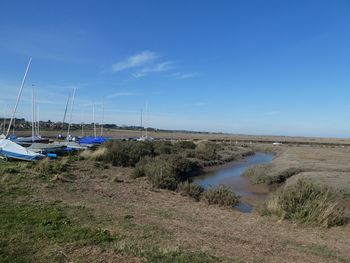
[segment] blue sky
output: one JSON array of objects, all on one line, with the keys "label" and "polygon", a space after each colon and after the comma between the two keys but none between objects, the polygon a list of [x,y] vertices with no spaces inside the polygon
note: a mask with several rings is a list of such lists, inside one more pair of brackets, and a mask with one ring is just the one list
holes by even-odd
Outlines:
[{"label": "blue sky", "polygon": [[68,94],[77,87],[76,100],[72,118],[73,122],[92,122],[92,104],[96,109],[96,119],[101,119],[101,102],[105,100],[105,122],[130,125],[139,125],[140,111],[148,104],[148,115],[146,125],[159,128],[219,131],[234,133],[257,134],[350,137],[350,2],[341,0],[331,1],[251,1],[160,0],[154,1],[26,1],[2,0],[1,4],[0,27],[0,114],[10,114],[28,58],[33,57],[32,63],[19,109],[18,117],[30,118],[31,85],[35,84],[41,119],[62,120]]}]

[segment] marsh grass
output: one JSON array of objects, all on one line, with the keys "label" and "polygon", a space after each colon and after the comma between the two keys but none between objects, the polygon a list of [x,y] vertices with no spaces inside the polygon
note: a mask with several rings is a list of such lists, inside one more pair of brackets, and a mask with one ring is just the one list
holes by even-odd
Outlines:
[{"label": "marsh grass", "polygon": [[239,202],[239,197],[228,188],[223,185],[221,185],[216,188],[210,188],[206,191],[203,194],[203,200],[207,202],[210,205],[214,204],[216,205],[230,207],[237,205]]},{"label": "marsh grass", "polygon": [[302,172],[304,171],[301,168],[289,167],[277,170],[274,166],[273,164],[259,164],[248,169],[244,172],[243,176],[246,176],[250,178],[253,182],[253,183],[260,184],[272,185],[273,184],[279,184],[284,182],[289,178]]},{"label": "marsh grass", "polygon": [[286,187],[281,188],[268,199],[262,210],[262,214],[268,214],[277,215],[279,218],[292,220],[311,225],[315,225],[323,227],[329,227],[341,225],[347,223],[349,219],[345,213],[345,208],[341,206],[336,198],[332,194],[328,188],[314,184],[310,181],[306,180],[298,180],[296,184]]},{"label": "marsh grass", "polygon": [[177,192],[184,196],[188,196],[192,198],[197,201],[199,201],[201,197],[203,192],[204,192],[204,188],[201,186],[190,183],[187,181],[186,181],[178,184],[177,188]]}]

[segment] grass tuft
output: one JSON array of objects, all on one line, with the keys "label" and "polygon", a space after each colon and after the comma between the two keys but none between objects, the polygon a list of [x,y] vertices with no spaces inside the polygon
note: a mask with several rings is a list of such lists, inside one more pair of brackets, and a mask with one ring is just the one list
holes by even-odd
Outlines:
[{"label": "grass tuft", "polygon": [[204,188],[201,186],[189,183],[190,182],[186,181],[178,184],[177,188],[177,192],[184,196],[188,196],[196,200],[197,201],[199,201],[203,192],[204,192]]},{"label": "grass tuft", "polygon": [[317,185],[307,180],[298,180],[296,184],[286,187],[284,187],[276,192],[267,200],[262,212],[264,214],[271,214],[279,216],[280,218],[298,221],[302,223],[324,227],[329,227],[341,225],[347,223],[349,219],[345,213],[345,208],[339,205],[339,202],[333,196],[328,188]]},{"label": "grass tuft", "polygon": [[220,206],[224,206],[231,207],[237,205],[239,202],[239,197],[228,188],[223,185],[218,186],[220,187],[214,188],[209,188],[203,195],[203,199],[209,204],[215,204]]}]

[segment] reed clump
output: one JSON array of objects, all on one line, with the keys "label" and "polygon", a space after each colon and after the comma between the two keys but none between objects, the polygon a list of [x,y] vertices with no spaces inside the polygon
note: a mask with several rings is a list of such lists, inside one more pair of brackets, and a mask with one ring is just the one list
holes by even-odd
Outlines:
[{"label": "reed clump", "polygon": [[197,201],[199,201],[201,197],[203,192],[204,192],[204,188],[201,186],[194,184],[188,182],[190,181],[186,181],[178,184],[177,188],[177,192],[178,192],[183,196],[187,196],[192,198]]},{"label": "reed clump", "polygon": [[230,190],[230,189],[223,185],[221,185],[216,188],[210,188],[205,192],[203,194],[203,200],[205,201],[210,205],[214,204],[216,205],[230,207],[237,205],[239,202],[239,196],[238,196]]},{"label": "reed clump", "polygon": [[261,212],[266,215],[276,215],[282,219],[288,219],[311,225],[315,225],[328,228],[329,227],[346,224],[349,220],[345,212],[345,208],[340,205],[339,201],[331,192],[327,187],[322,186],[315,184],[308,180],[299,179],[296,184],[282,188],[272,195],[266,202]]}]

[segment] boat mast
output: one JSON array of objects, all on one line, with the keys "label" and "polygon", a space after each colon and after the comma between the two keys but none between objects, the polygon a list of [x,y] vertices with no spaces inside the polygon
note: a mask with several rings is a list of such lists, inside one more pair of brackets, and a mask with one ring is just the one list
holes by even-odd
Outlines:
[{"label": "boat mast", "polygon": [[5,130],[6,123],[6,113],[5,115],[6,111],[6,106],[4,103],[4,116],[2,129],[3,131],[3,136],[5,133],[6,128]]},{"label": "boat mast", "polygon": [[62,132],[63,132],[65,120],[66,120],[66,116],[69,103],[70,99],[70,94],[68,94],[68,96],[65,109],[62,123],[62,130],[61,128]]},{"label": "boat mast", "polygon": [[34,84],[32,84],[32,142],[34,142],[35,127],[34,124],[35,113],[34,98]]},{"label": "boat mast", "polygon": [[95,104],[93,104],[93,118],[94,132],[94,136],[96,139],[96,130],[95,115]]},{"label": "boat mast", "polygon": [[39,108],[40,110],[39,106],[39,102],[37,105],[37,136],[40,137],[40,124],[39,113]]},{"label": "boat mast", "polygon": [[70,130],[72,118],[72,114],[74,102],[76,90],[76,87],[74,87],[72,99],[70,110],[70,115],[68,127],[67,134],[67,139],[70,134]]},{"label": "boat mast", "polygon": [[104,117],[104,98],[102,101],[102,115],[101,128],[100,135],[102,138],[103,133],[103,129]]},{"label": "boat mast", "polygon": [[13,111],[10,121],[9,126],[6,133],[6,137],[8,136],[10,131],[13,120],[14,120],[18,105],[20,98],[22,94],[23,89],[25,82],[29,69],[32,60],[31,56],[30,58],[26,68],[24,76],[22,80],[19,92],[17,98],[14,110]]},{"label": "boat mast", "polygon": [[148,102],[146,102],[146,122],[145,127],[146,125],[145,130],[146,138],[148,138]]},{"label": "boat mast", "polygon": [[143,136],[143,112],[141,108],[140,126],[141,136],[142,138]]}]

